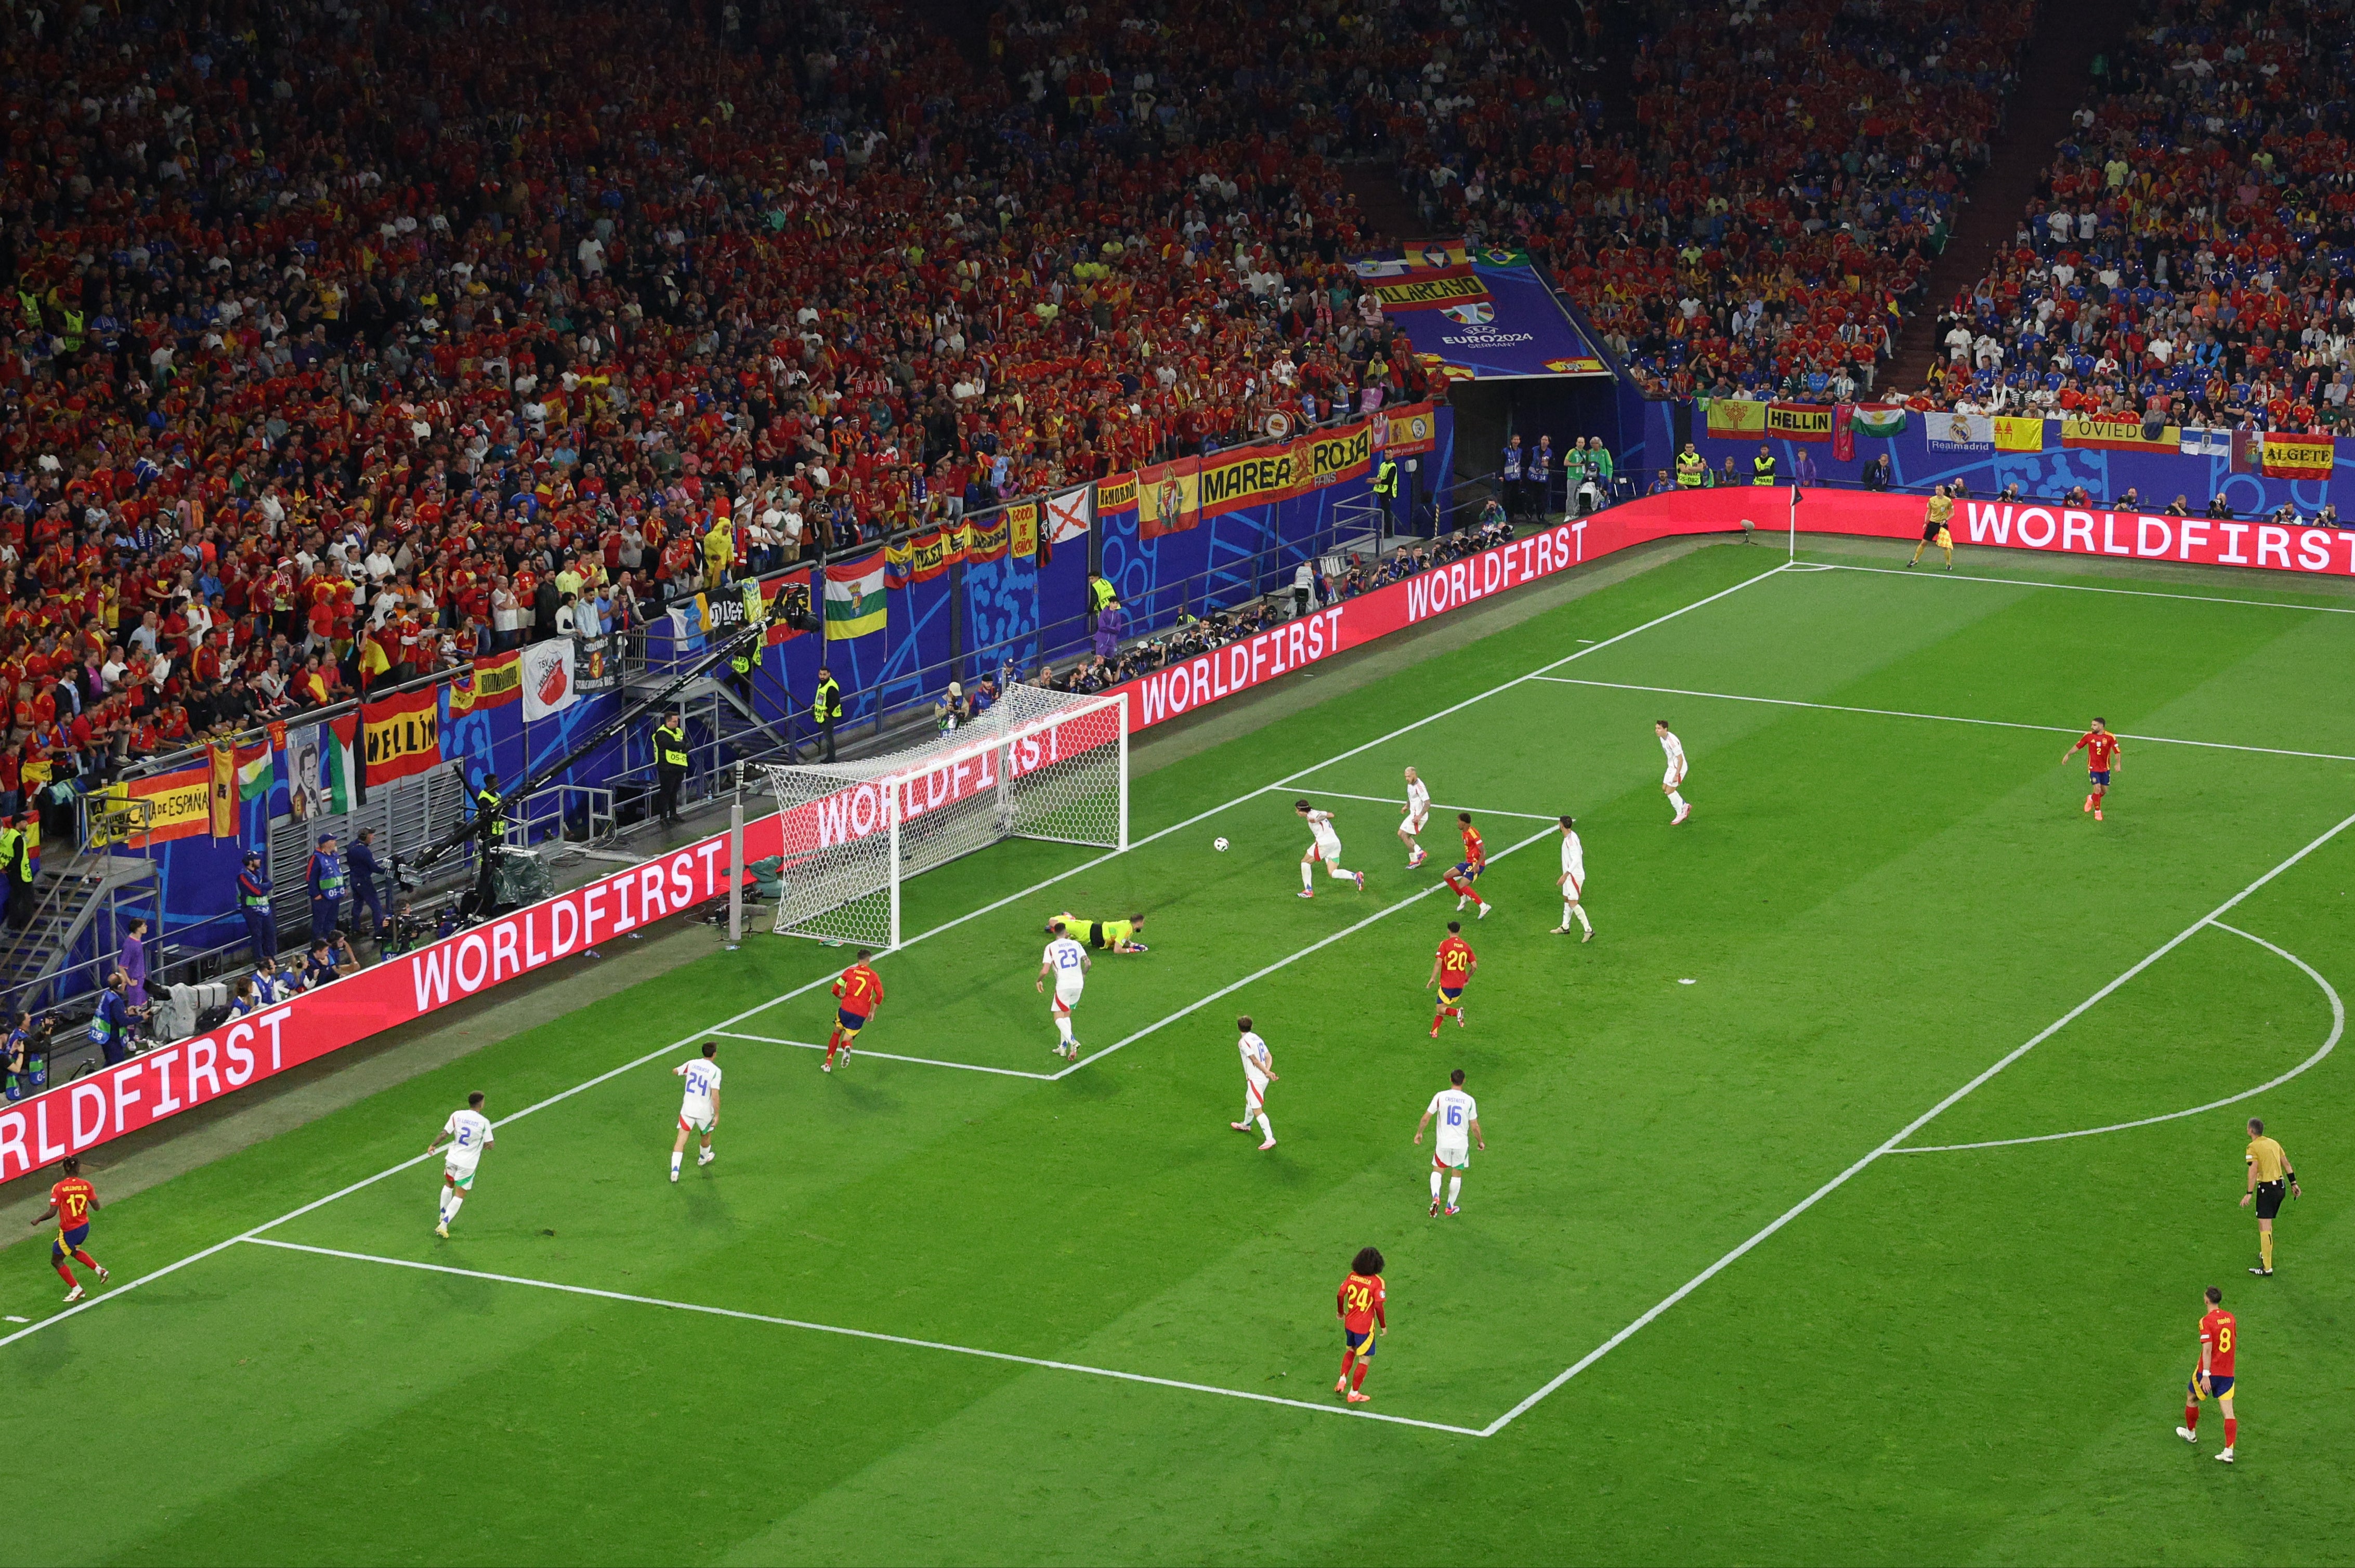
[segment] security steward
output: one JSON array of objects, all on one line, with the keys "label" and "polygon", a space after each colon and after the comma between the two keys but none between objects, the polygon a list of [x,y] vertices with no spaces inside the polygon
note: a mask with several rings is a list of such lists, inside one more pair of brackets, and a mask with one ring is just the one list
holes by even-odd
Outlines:
[{"label": "security steward", "polygon": [[682,711],[672,711],[652,732],[657,780],[657,814],[660,821],[674,821],[680,820],[679,797],[688,771],[689,757]]},{"label": "security steward", "polygon": [[[729,662],[730,673],[730,683],[748,710],[752,703],[752,673],[765,646],[765,638],[757,640],[746,638],[739,642]],[[766,625],[767,607],[762,597],[757,578],[747,577],[741,586],[746,629]],[[741,629],[737,635],[742,639],[745,633]]]},{"label": "security steward", "polygon": [[311,916],[311,933],[314,940],[330,937],[337,927],[343,898],[347,887],[347,874],[343,858],[337,852],[336,836],[331,832],[322,832],[308,864],[307,874]]},{"label": "security steward", "polygon": [[1776,464],[1769,445],[1763,442],[1758,454],[1753,461],[1753,486],[1764,487],[1774,485],[1776,482]]},{"label": "security steward", "polygon": [[840,688],[826,667],[820,666],[811,708],[812,721],[821,736],[825,761],[833,762],[837,760],[836,726],[844,712]]},{"label": "security steward", "polygon": [[17,846],[7,881],[7,917],[10,925],[21,930],[29,925],[35,912],[39,819],[37,812],[26,811],[17,820]]},{"label": "security steward", "polygon": [[277,934],[271,908],[272,884],[263,868],[263,856],[259,850],[250,850],[243,856],[243,867],[237,879],[237,894],[240,912],[252,944],[256,963],[273,955],[277,943]]},{"label": "security steward", "polygon": [[503,845],[506,829],[502,809],[502,798],[498,787],[498,775],[486,771],[474,799],[475,830],[485,852]]},{"label": "security steward", "polygon": [[1676,482],[1678,489],[1691,490],[1702,487],[1706,482],[1707,462],[1698,452],[1693,443],[1688,442],[1675,460]]},{"label": "security steward", "polygon": [[11,819],[0,816],[0,876],[12,885],[16,877],[17,861],[26,852],[25,836]]},{"label": "security steward", "polygon": [[1377,466],[1371,488],[1380,505],[1386,532],[1396,533],[1398,524],[1394,507],[1399,486],[1400,469],[1394,460],[1386,451]]}]

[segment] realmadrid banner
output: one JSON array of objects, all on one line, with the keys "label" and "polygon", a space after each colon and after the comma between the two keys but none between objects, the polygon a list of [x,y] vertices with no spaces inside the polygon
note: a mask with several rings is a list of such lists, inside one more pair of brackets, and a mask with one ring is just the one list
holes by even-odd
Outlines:
[{"label": "realmadrid banner", "polygon": [[1481,380],[1564,376],[1606,376],[1611,374],[1601,356],[1534,268],[1525,264],[1497,266],[1476,259],[1468,266],[1378,277],[1368,283],[1416,350],[1450,379]]}]

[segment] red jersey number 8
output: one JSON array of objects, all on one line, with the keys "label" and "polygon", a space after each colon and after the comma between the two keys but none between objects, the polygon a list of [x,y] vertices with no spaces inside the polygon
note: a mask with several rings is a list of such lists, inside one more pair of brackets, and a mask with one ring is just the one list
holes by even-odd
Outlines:
[{"label": "red jersey number 8", "polygon": [[2232,1351],[2234,1337],[2233,1329],[2230,1326],[2219,1326],[2216,1348],[2221,1354],[2230,1354]]}]

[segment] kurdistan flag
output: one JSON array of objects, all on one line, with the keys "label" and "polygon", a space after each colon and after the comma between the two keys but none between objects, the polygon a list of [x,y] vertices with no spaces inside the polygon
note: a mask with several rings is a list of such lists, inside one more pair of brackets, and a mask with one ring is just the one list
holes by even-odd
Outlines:
[{"label": "kurdistan flag", "polygon": [[247,747],[240,747],[235,755],[235,768],[238,783],[238,798],[241,804],[265,798],[271,790],[274,775],[272,748],[266,740]]},{"label": "kurdistan flag", "polygon": [[887,602],[884,589],[886,556],[880,549],[862,560],[825,567],[824,620],[828,641],[850,639],[884,630],[887,619]]},{"label": "kurdistan flag", "polygon": [[1902,405],[1857,405],[1851,417],[1852,427],[1858,435],[1880,438],[1892,437],[1906,429],[1909,419],[1909,410]]}]

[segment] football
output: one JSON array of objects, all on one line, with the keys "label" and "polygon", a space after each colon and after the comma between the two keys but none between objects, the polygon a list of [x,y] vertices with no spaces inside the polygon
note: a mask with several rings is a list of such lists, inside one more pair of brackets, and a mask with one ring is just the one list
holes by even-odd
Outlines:
[{"label": "football", "polygon": [[1223,836],[1214,839],[1214,849],[1219,852],[1224,853],[1229,847],[1229,841]]}]

